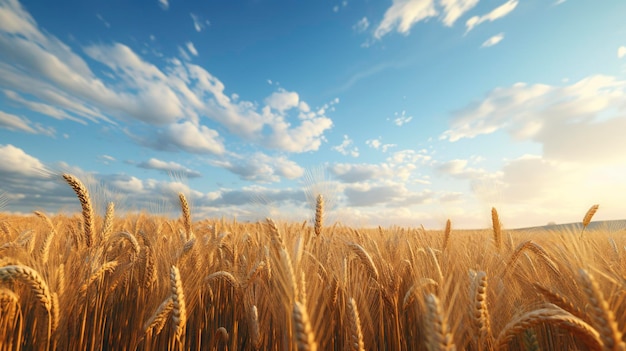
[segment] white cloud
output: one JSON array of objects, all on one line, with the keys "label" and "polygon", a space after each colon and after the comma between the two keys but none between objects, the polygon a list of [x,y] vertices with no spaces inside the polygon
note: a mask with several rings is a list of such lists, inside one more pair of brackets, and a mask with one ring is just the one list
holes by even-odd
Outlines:
[{"label": "white cloud", "polygon": [[484,15],[480,16],[474,16],[466,21],[466,33],[470,31],[477,26],[482,23],[488,21],[492,22],[496,20],[504,17],[513,11],[517,7],[519,0],[508,0],[507,2],[499,6],[488,13]]},{"label": "white cloud", "polygon": [[40,178],[42,175],[45,168],[43,164],[36,158],[28,154],[21,149],[10,144],[4,145],[0,145],[0,175],[7,176],[16,176],[32,178]]},{"label": "white cloud", "polygon": [[186,43],[186,47],[189,52],[194,56],[198,56],[198,52],[194,45],[191,41],[190,41]]},{"label": "white cloud", "polygon": [[280,113],[284,113],[285,111],[298,106],[299,102],[299,95],[295,92],[290,92],[281,88],[276,92],[272,93],[270,96],[265,99],[265,103],[270,107]]},{"label": "white cloud", "polygon": [[291,179],[295,179],[300,177],[304,174],[304,170],[296,163],[283,156],[273,157],[257,151],[254,155],[245,157],[240,155],[231,154],[230,157],[224,160],[217,160],[211,161],[212,165],[227,169],[233,173],[239,175],[241,179],[265,183],[278,182],[281,178]]},{"label": "white cloud", "polygon": [[440,0],[440,4],[444,7],[444,11],[445,15],[443,16],[442,21],[446,26],[451,27],[456,21],[459,18],[465,13],[474,7],[478,4],[479,0]]},{"label": "white cloud", "polygon": [[386,10],[382,21],[375,30],[374,35],[375,39],[380,39],[394,29],[401,34],[408,34],[412,26],[416,23],[439,14],[436,9],[434,0],[393,0],[392,6]]},{"label": "white cloud", "polygon": [[349,155],[353,157],[357,157],[359,156],[359,152],[357,147],[352,147],[353,145],[353,140],[348,137],[348,135],[344,135],[342,143],[331,148],[345,156]]},{"label": "white cloud", "polygon": [[[173,58],[167,59],[162,69],[146,61],[129,47],[119,43],[92,45],[83,49],[86,54],[106,67],[107,82],[98,78],[85,61],[57,38],[41,31],[32,17],[15,0],[1,3],[3,19],[0,23],[0,51],[4,61],[0,65],[0,83],[5,89],[5,95],[32,111],[40,112],[59,119],[71,119],[82,123],[86,121],[126,122],[133,119],[152,125],[183,125],[190,121],[197,130],[202,118],[209,118],[211,123],[221,125],[230,133],[248,142],[289,152],[303,152],[317,150],[321,144],[324,132],[332,127],[332,120],[326,116],[326,111],[332,111],[334,102],[327,104],[327,108],[303,113],[308,105],[294,92],[278,91],[267,99],[274,109],[261,108],[254,102],[229,97],[238,95],[234,93],[225,94],[225,85],[202,67]],[[183,145],[181,139],[160,148],[189,148],[193,145]],[[211,138],[211,128],[202,126],[203,142]],[[210,142],[194,149],[209,152],[209,144],[222,145]],[[286,113],[294,106],[301,108],[292,116]],[[162,135],[173,137],[169,126]],[[136,134],[130,129],[128,135]],[[219,152],[223,146],[212,151]],[[22,95],[32,99],[27,101]],[[148,144],[157,147],[153,142]]]},{"label": "white cloud", "polygon": [[179,174],[184,176],[187,178],[196,178],[202,176],[200,172],[190,169],[178,163],[174,162],[169,162],[163,161],[155,158],[151,158],[147,161],[142,162],[136,165],[141,168],[157,170],[169,174]]},{"label": "white cloud", "polygon": [[0,110],[0,128],[4,128],[15,131],[19,130],[25,132],[32,134],[42,134],[50,136],[54,136],[55,132],[53,128],[50,127],[46,128],[38,124],[32,123],[29,119],[16,116],[12,114],[7,113]]},{"label": "white cloud", "polygon": [[622,58],[626,57],[626,46],[620,46],[617,51],[617,57],[621,59]]},{"label": "white cloud", "polygon": [[171,124],[157,136],[155,140],[144,140],[144,143],[158,149],[173,151],[181,150],[193,153],[222,155],[225,150],[224,146],[217,132],[203,125],[195,125],[191,122],[187,121],[182,123]]},{"label": "white cloud", "polygon": [[472,138],[482,134],[488,134],[504,129],[516,140],[530,140],[541,144],[546,158],[564,160],[596,163],[608,160],[624,160],[626,156],[626,145],[623,141],[623,130],[626,130],[626,82],[610,76],[594,75],[565,86],[553,86],[538,84],[532,85],[517,83],[510,87],[493,89],[482,102],[472,104],[456,112],[452,122],[452,127],[440,137],[453,142],[465,138]]},{"label": "white cloud", "polygon": [[498,34],[493,36],[486,40],[481,46],[482,47],[489,47],[493,46],[497,44],[504,39],[504,33],[500,33]]},{"label": "white cloud", "polygon": [[169,0],[158,0],[159,4],[160,7],[164,10],[168,10],[169,8]]},{"label": "white cloud", "polygon": [[559,5],[567,1],[565,0],[556,0],[554,4],[555,5]]},{"label": "white cloud", "polygon": [[362,19],[358,21],[354,26],[353,24],[353,30],[359,33],[361,33],[367,30],[368,29],[370,24],[368,19],[366,18],[368,17],[363,17]]},{"label": "white cloud", "polygon": [[210,21],[208,20],[203,19],[203,17],[199,15],[193,13],[189,13],[193,21],[194,28],[197,32],[201,32],[205,27],[210,25]]},{"label": "white cloud", "polygon": [[370,140],[366,140],[366,144],[370,147],[378,150],[379,149],[384,153],[386,153],[390,148],[397,147],[397,144],[383,144],[381,140],[379,139],[368,139]]},{"label": "white cloud", "polygon": [[412,116],[408,116],[406,115],[406,111],[402,111],[401,113],[397,113],[397,112],[394,114],[395,118],[393,119],[393,123],[397,126],[402,126],[405,124],[409,123],[413,118]]}]

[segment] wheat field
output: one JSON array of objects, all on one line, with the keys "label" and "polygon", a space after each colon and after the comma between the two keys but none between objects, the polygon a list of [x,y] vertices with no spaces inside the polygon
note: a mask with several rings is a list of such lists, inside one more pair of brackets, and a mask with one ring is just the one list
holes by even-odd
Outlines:
[{"label": "wheat field", "polygon": [[496,208],[492,209],[493,227],[483,230],[455,230],[453,219],[440,230],[397,227],[369,229],[348,227],[324,222],[324,198],[319,194],[312,224],[278,222],[271,219],[253,224],[221,219],[191,220],[192,214],[185,196],[180,193],[181,216],[177,220],[143,213],[116,216],[114,203],[109,203],[103,216],[96,214],[87,189],[75,176],[64,174],[65,181],[76,193],[83,212],[74,216],[54,215],[36,212],[31,216],[0,215],[0,350],[478,350],[626,350],[623,333],[626,326],[626,232],[611,229],[591,230],[587,228],[599,206],[595,205],[581,217],[583,231],[527,231],[502,228]]}]

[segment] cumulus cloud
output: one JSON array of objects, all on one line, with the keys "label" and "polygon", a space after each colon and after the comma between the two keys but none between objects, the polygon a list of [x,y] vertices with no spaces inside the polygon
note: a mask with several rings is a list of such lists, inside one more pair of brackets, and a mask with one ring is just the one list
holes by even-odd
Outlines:
[{"label": "cumulus cloud", "polygon": [[344,134],[342,143],[338,145],[332,147],[333,150],[336,151],[345,156],[349,155],[353,157],[358,157],[359,153],[358,148],[353,146],[353,140],[351,139],[346,135],[345,136]]},{"label": "cumulus cloud", "polygon": [[482,47],[490,47],[495,45],[502,41],[504,38],[504,33],[500,33],[498,34],[493,36],[486,40],[481,46]]},{"label": "cumulus cloud", "polygon": [[294,162],[283,156],[279,156],[273,157],[263,153],[258,152],[249,157],[245,157],[231,153],[230,157],[223,160],[212,160],[211,164],[228,170],[233,173],[238,175],[241,179],[245,180],[265,183],[278,182],[281,178],[294,179],[301,177],[304,173],[304,169]]},{"label": "cumulus cloud", "polygon": [[626,156],[626,145],[623,141],[622,131],[626,129],[626,82],[610,76],[594,75],[568,85],[558,86],[518,83],[510,87],[498,88],[488,93],[484,100],[470,105],[456,112],[452,120],[452,128],[442,134],[441,139],[446,139],[453,142],[465,138],[470,138],[504,129],[516,140],[529,140],[540,143],[545,157],[552,159],[584,161],[593,163],[609,160],[623,160]]},{"label": "cumulus cloud", "polygon": [[271,108],[281,113],[285,112],[285,111],[298,106],[299,102],[299,95],[295,92],[290,92],[285,90],[281,88],[276,92],[272,93],[270,96],[265,99],[266,104]]},{"label": "cumulus cloud", "polygon": [[163,172],[167,174],[176,174],[185,176],[187,178],[195,178],[203,176],[200,172],[190,169],[178,163],[174,162],[169,162],[163,161],[155,158],[151,158],[147,161],[144,161],[136,165],[141,168],[157,170]]},{"label": "cumulus cloud", "polygon": [[504,17],[512,12],[517,6],[519,1],[517,0],[508,0],[507,2],[499,6],[488,13],[484,15],[480,16],[474,16],[466,21],[466,33],[470,31],[480,24],[487,21],[492,22],[496,20]]},{"label": "cumulus cloud", "polygon": [[376,164],[372,164],[362,163],[358,164],[352,163],[335,163],[329,166],[329,171],[340,180],[347,183],[355,183],[369,181],[379,179],[389,179],[394,178],[403,181],[409,180],[413,175],[413,171],[420,165],[427,164],[431,159],[424,149],[419,151],[407,149],[398,151],[393,153],[383,162]]},{"label": "cumulus cloud", "polygon": [[392,6],[386,10],[383,19],[374,32],[374,37],[380,39],[394,29],[401,34],[408,34],[412,26],[416,23],[439,14],[436,9],[434,0],[394,0]]},{"label": "cumulus cloud", "polygon": [[191,122],[187,121],[182,123],[171,124],[167,128],[160,130],[156,137],[152,137],[141,139],[145,146],[149,146],[155,149],[170,151],[183,151],[200,154],[209,154],[220,155],[224,153],[225,148],[219,135],[216,131],[202,125],[196,125]]},{"label": "cumulus cloud", "polygon": [[30,178],[39,178],[43,175],[42,171],[45,170],[43,163],[36,158],[28,154],[21,149],[10,144],[2,145],[0,143],[0,173],[4,176],[9,175],[20,176]]},{"label": "cumulus cloud", "polygon": [[[259,107],[257,103],[240,98],[234,93],[226,94],[224,83],[200,66],[171,57],[160,67],[145,60],[131,48],[121,43],[97,44],[83,48],[85,54],[105,67],[103,74],[108,78],[102,81],[92,70],[87,62],[59,39],[41,30],[33,18],[16,0],[1,2],[3,18],[0,25],[0,83],[5,89],[5,95],[28,110],[40,112],[58,119],[69,119],[83,123],[90,121],[113,123],[137,122],[128,127],[129,135],[140,133],[144,135],[149,126],[161,126],[162,147],[152,143],[142,143],[157,149],[177,149],[220,154],[224,149],[215,130],[221,127],[244,142],[288,152],[302,152],[318,150],[323,141],[325,132],[332,127],[332,121],[325,113],[333,110],[332,103],[312,112],[297,93],[280,89],[266,99],[268,105]],[[173,134],[177,131],[200,137],[198,146]],[[187,49],[192,55],[194,50],[188,44]],[[21,123],[11,117],[11,124]]]}]

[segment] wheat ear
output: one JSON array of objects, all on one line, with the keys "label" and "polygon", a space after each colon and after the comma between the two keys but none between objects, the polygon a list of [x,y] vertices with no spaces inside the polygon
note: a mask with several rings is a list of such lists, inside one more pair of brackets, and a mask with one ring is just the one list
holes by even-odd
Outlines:
[{"label": "wheat ear", "polygon": [[534,283],[533,286],[548,302],[557,306],[582,320],[586,319],[585,313],[572,303],[565,297],[560,294],[542,286],[538,283]]},{"label": "wheat ear", "polygon": [[444,232],[444,237],[443,246],[442,250],[445,251],[448,245],[451,233],[451,221],[449,218],[446,222],[446,224]]},{"label": "wheat ear", "polygon": [[184,335],[187,315],[186,317],[185,299],[181,279],[179,270],[176,266],[172,266],[170,274],[170,285],[173,304],[172,317],[175,328],[175,338],[180,341],[182,336]]},{"label": "wheat ear", "polygon": [[154,330],[156,334],[160,333],[165,324],[174,305],[173,300],[170,296],[162,302],[153,315],[146,323],[144,326],[145,333],[152,332]]},{"label": "wheat ear", "polygon": [[454,345],[451,333],[449,331],[447,321],[442,311],[440,303],[437,297],[433,294],[427,294],[425,300],[427,309],[426,324],[428,331],[426,338],[427,348],[431,351],[451,351],[456,350],[456,346]]},{"label": "wheat ear", "polygon": [[491,212],[492,224],[493,228],[494,240],[495,245],[498,250],[501,248],[502,240],[502,231],[501,224],[498,213],[495,207],[492,207]]},{"label": "wheat ear", "polygon": [[317,351],[317,346],[308,315],[304,306],[296,301],[294,304],[292,313],[295,330],[295,334],[297,345],[298,351]]},{"label": "wheat ear", "polygon": [[602,343],[599,333],[591,326],[579,318],[557,307],[540,309],[529,312],[509,322],[500,333],[496,340],[495,347],[496,350],[503,350],[508,349],[508,344],[518,334],[528,329],[540,324],[547,324],[568,330],[578,337],[579,339],[587,345],[590,350],[602,350]]},{"label": "wheat ear", "polygon": [[595,204],[589,208],[584,217],[582,222],[583,228],[581,232],[581,238],[588,225],[590,224],[593,217],[599,208],[599,204]]},{"label": "wheat ear", "polygon": [[107,207],[104,220],[102,232],[102,240],[103,242],[107,242],[112,231],[114,218],[115,206],[113,202],[109,202],[107,206]]},{"label": "wheat ear", "polygon": [[48,261],[50,245],[51,245],[52,241],[56,234],[56,231],[53,224],[48,216],[46,216],[43,212],[35,211],[34,214],[40,218],[45,222],[48,227],[48,232],[44,238],[44,239],[39,250],[39,255],[44,266]]},{"label": "wheat ear", "polygon": [[87,247],[91,247],[92,245],[94,222],[94,212],[88,190],[82,182],[76,177],[70,174],[63,174],[63,177],[68,184],[75,192],[81,204],[83,219],[83,229]]},{"label": "wheat ear", "polygon": [[581,278],[584,292],[587,296],[591,312],[590,314],[594,326],[598,331],[601,339],[604,346],[604,350],[626,350],[626,345],[622,340],[622,334],[619,330],[613,312],[604,298],[602,293],[597,283],[591,274],[582,268],[579,272]]},{"label": "wheat ear", "polygon": [[79,294],[84,294],[94,281],[98,280],[104,276],[106,272],[111,272],[115,270],[118,265],[118,261],[112,261],[103,264],[100,268],[89,277],[87,281],[83,284],[79,290]]},{"label": "wheat ear", "polygon": [[321,235],[323,226],[324,206],[324,200],[323,195],[319,194],[316,199],[315,223],[314,227],[314,231],[317,236]]},{"label": "wheat ear", "polygon": [[31,290],[35,294],[41,305],[48,313],[50,313],[51,307],[51,294],[48,286],[39,273],[33,269],[29,267],[21,265],[9,265],[0,268],[0,280],[1,282],[17,279],[30,286]]},{"label": "wheat ear", "polygon": [[186,235],[186,240],[190,240],[193,235],[192,226],[191,216],[189,204],[184,194],[182,192],[178,193],[181,206],[183,223]]},{"label": "wheat ear", "polygon": [[356,302],[353,298],[350,298],[348,302],[348,316],[350,328],[350,351],[363,351],[365,350],[361,325],[358,309]]},{"label": "wheat ear", "polygon": [[487,303],[487,274],[483,271],[479,271],[474,278],[473,287],[473,303],[471,312],[475,326],[478,332],[479,340],[479,348],[485,346],[488,350],[491,343],[492,336],[491,332],[490,319]]},{"label": "wheat ear", "polygon": [[250,337],[253,348],[257,351],[260,347],[261,339],[260,332],[260,328],[258,314],[258,310],[256,305],[253,305],[250,311],[249,317],[250,329]]},{"label": "wheat ear", "polygon": [[365,267],[370,277],[377,281],[379,280],[379,272],[373,261],[373,260],[369,253],[360,245],[356,243],[347,244],[351,250],[355,253],[361,262]]}]

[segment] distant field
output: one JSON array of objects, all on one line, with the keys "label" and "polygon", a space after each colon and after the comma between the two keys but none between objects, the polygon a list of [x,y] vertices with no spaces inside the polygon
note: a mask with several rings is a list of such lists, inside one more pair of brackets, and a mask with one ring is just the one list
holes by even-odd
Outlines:
[{"label": "distant field", "polygon": [[351,228],[336,224],[324,225],[324,200],[320,195],[313,223],[277,223],[272,220],[252,224],[213,219],[192,222],[185,196],[180,194],[181,218],[173,220],[144,213],[118,217],[110,203],[104,216],[94,214],[87,191],[77,179],[66,174],[67,183],[76,191],[84,211],[74,216],[49,216],[40,212],[24,217],[0,215],[0,350],[414,350],[625,350],[623,332],[626,327],[626,237],[624,222],[596,225],[591,221],[596,208],[581,216],[581,223],[575,225],[509,230],[501,227],[495,208],[492,213],[493,227],[482,230],[455,230],[453,221],[439,231],[397,227],[370,229]]}]

